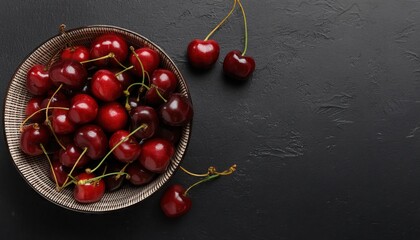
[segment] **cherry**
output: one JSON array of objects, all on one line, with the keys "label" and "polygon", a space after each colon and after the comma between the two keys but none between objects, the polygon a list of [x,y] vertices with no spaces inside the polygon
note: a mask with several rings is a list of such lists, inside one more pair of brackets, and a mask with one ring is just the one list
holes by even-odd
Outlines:
[{"label": "cherry", "polygon": [[[41,108],[46,108],[48,103],[49,101],[50,103],[49,107],[61,107],[65,108],[69,107],[70,103],[68,98],[65,94],[61,92],[57,92],[53,97],[52,94],[53,95],[52,93],[42,101],[41,106]],[[50,113],[53,111],[49,110],[49,114]],[[51,96],[52,96],[52,99],[51,98]],[[50,102],[50,98],[51,100]]]},{"label": "cherry", "polygon": [[[105,182],[106,186],[106,190],[111,191],[115,191],[119,189],[122,185],[124,181],[125,178],[118,174],[113,175],[109,176],[103,178]],[[107,173],[120,172],[124,171],[125,167],[121,162],[110,159],[110,161],[108,161],[107,168]]]},{"label": "cherry", "polygon": [[91,58],[99,58],[107,55],[111,53],[113,54],[115,58],[109,58],[97,61],[95,61],[95,65],[100,66],[105,66],[110,64],[115,66],[119,65],[118,63],[124,62],[128,55],[128,47],[126,42],[121,36],[112,33],[108,34],[103,34],[92,41],[90,53]]},{"label": "cherry", "polygon": [[243,54],[238,50],[233,50],[228,53],[225,58],[223,64],[223,70],[224,72],[227,76],[237,80],[244,80],[248,79],[250,75],[254,72],[255,68],[255,62],[253,58],[248,56],[243,56]]},{"label": "cherry", "polygon": [[30,125],[25,126],[22,130],[20,141],[20,147],[25,154],[32,156],[37,156],[43,154],[44,152],[41,146],[39,145],[42,145],[46,146],[49,142],[50,132],[49,128],[45,125],[35,123]]},{"label": "cherry", "polygon": [[128,166],[126,170],[127,174],[130,176],[129,181],[132,185],[139,186],[144,185],[150,182],[157,175],[154,173],[149,171],[143,167],[138,161],[134,162],[129,165]]},{"label": "cherry", "polygon": [[68,117],[68,112],[67,110],[59,109],[54,109],[52,112],[51,124],[52,124],[53,129],[56,134],[69,134],[74,132],[76,128],[75,123],[72,122]]},{"label": "cherry", "polygon": [[74,60],[80,62],[86,61],[90,59],[90,56],[89,49],[84,46],[80,45],[78,46],[71,46],[64,49],[62,51],[60,55],[60,58],[64,60],[67,59]]},{"label": "cherry", "polygon": [[[41,109],[41,107],[43,99],[42,97],[32,97],[28,102],[25,109],[25,116],[28,117],[35,113],[37,111]],[[40,112],[31,117],[31,121],[34,122],[42,122],[44,119],[44,115]]]},{"label": "cherry", "polygon": [[120,83],[122,87],[122,89],[126,89],[127,87],[133,83],[134,83],[134,79],[132,75],[127,71],[120,71],[119,69],[115,68],[111,70],[110,70],[116,77],[117,79]]},{"label": "cherry", "polygon": [[30,68],[27,74],[26,83],[26,88],[31,94],[39,96],[44,95],[53,87],[53,84],[49,76],[48,70],[47,70],[45,66],[40,64],[36,64]]},{"label": "cherry", "polygon": [[166,216],[172,218],[179,217],[187,213],[191,209],[192,203],[191,199],[185,194],[186,191],[184,187],[178,184],[176,184],[171,186],[167,189],[162,197],[160,202],[160,206],[162,210]]},{"label": "cherry", "polygon": [[55,86],[60,86],[62,83],[66,89],[78,89],[82,88],[87,77],[87,72],[84,66],[79,62],[74,60],[68,59],[60,60],[56,62],[50,67],[49,71],[49,75],[51,80]]},{"label": "cherry", "polygon": [[80,203],[93,203],[101,200],[105,192],[106,187],[103,179],[95,179],[95,175],[90,173],[82,173],[76,176],[76,181],[75,186],[73,191],[73,195],[75,200]]},{"label": "cherry", "polygon": [[127,112],[123,106],[120,103],[116,102],[111,102],[109,103],[105,103],[104,105],[100,106],[98,112],[96,120],[97,124],[103,128],[106,132],[114,132],[118,130],[123,129],[126,125],[128,121],[128,116]]},{"label": "cherry", "polygon": [[103,101],[108,101],[106,102],[114,101],[122,96],[123,90],[122,86],[120,82],[117,78],[114,73],[108,70],[103,69],[97,71],[93,76],[91,80],[91,91],[94,96],[99,99]]},{"label": "cherry", "polygon": [[[132,71],[135,75],[140,76],[144,75],[143,74],[143,70],[148,73],[152,73],[155,69],[157,69],[160,63],[160,57],[156,50],[146,47],[141,47],[143,48],[136,49],[130,56],[129,60],[133,67]],[[141,63],[139,61],[140,59]]]},{"label": "cherry", "polygon": [[219,44],[214,40],[205,40],[195,39],[189,43],[187,50],[187,54],[189,62],[193,67],[201,69],[208,69],[212,67],[217,60],[219,56],[220,50]]},{"label": "cherry", "polygon": [[154,138],[148,140],[143,143],[142,147],[142,151],[139,158],[140,163],[148,170],[152,172],[159,173],[164,172],[167,168],[169,164],[171,159],[175,152],[174,146],[168,141],[164,139]]},{"label": "cherry", "polygon": [[171,126],[184,126],[192,120],[193,114],[193,109],[191,101],[185,96],[179,93],[173,93],[167,102],[162,105],[159,112],[161,118],[164,123]]},{"label": "cherry", "polygon": [[115,132],[114,132],[110,138],[109,141],[109,147],[113,149],[114,149],[112,153],[116,159],[122,162],[127,163],[133,162],[134,160],[138,159],[139,156],[141,152],[141,148],[140,144],[136,141],[134,137],[131,136],[116,147],[115,146],[129,135],[129,132],[125,130],[119,130]]},{"label": "cherry", "polygon": [[52,181],[60,186],[63,186],[65,183],[68,176],[68,170],[62,165],[58,159],[58,151],[57,154],[53,154],[57,156],[54,156],[52,161],[51,164],[52,166],[49,173],[50,173],[49,176]]},{"label": "cherry", "polygon": [[77,130],[74,136],[74,141],[75,145],[82,149],[87,148],[87,154],[91,159],[96,160],[104,156],[106,152],[107,146],[108,141],[106,136],[102,129],[98,125],[87,124],[82,126]]},{"label": "cherry", "polygon": [[182,129],[181,127],[168,126],[163,124],[161,124],[157,129],[157,131],[155,135],[154,136],[158,138],[162,138],[167,140],[171,142],[172,144],[176,145],[181,137]]},{"label": "cherry", "polygon": [[81,156],[82,152],[83,151],[74,144],[72,143],[67,145],[65,150],[61,149],[59,152],[59,160],[62,165],[66,167],[72,168],[74,165],[76,168],[80,168],[84,166],[90,161],[89,157],[85,155]]},{"label": "cherry", "polygon": [[147,128],[141,129],[134,134],[134,136],[138,139],[146,139],[152,137],[155,133],[158,128],[159,124],[159,122],[158,117],[156,112],[152,107],[146,106],[139,106],[134,108],[130,111],[131,121],[131,129],[135,129],[143,124],[147,124]]},{"label": "cherry", "polygon": [[[145,95],[145,99],[148,105],[157,106],[164,102],[162,98],[168,98],[176,89],[178,83],[177,79],[175,75],[172,71],[164,69],[158,69],[153,72],[152,77],[150,82],[153,87],[148,90]],[[159,94],[156,92],[159,91]]]},{"label": "cherry", "polygon": [[68,116],[71,121],[77,124],[81,124],[88,123],[94,120],[96,117],[98,113],[98,104],[94,98],[87,94],[80,93],[73,96],[71,100],[71,104],[70,108],[68,112]]}]

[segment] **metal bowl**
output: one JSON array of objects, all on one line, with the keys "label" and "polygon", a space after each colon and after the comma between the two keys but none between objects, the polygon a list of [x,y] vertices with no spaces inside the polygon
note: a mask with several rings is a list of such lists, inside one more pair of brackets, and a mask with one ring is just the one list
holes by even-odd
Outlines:
[{"label": "metal bowl", "polygon": [[21,175],[34,190],[46,199],[53,203],[65,208],[76,211],[90,213],[111,211],[125,208],[140,202],[155,192],[164,185],[173,174],[182,160],[187,148],[189,142],[191,131],[191,123],[183,128],[180,140],[176,147],[176,151],[167,170],[148,184],[141,187],[133,187],[127,185],[115,192],[107,192],[99,202],[88,204],[81,204],[75,201],[72,195],[72,188],[67,188],[58,192],[55,188],[55,184],[50,180],[48,175],[50,168],[45,156],[31,157],[24,154],[20,149],[20,135],[19,128],[21,123],[25,117],[25,108],[28,101],[31,97],[25,86],[27,71],[35,64],[46,64],[54,55],[68,44],[79,45],[87,45],[96,37],[105,33],[115,33],[124,37],[129,45],[136,47],[147,46],[157,51],[161,58],[161,63],[160,67],[168,69],[174,72],[178,79],[178,92],[190,98],[190,96],[187,84],[176,65],[166,53],[156,44],[139,34],[129,30],[114,26],[96,25],[68,30],[46,41],[29,54],[17,69],[10,81],[4,103],[4,123],[5,135],[9,150],[14,164]]}]

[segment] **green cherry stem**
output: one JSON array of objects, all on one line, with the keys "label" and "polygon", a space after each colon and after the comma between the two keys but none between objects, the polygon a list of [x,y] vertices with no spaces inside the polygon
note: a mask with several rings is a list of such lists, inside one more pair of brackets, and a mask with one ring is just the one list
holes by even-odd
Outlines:
[{"label": "green cherry stem", "polygon": [[187,189],[184,193],[184,194],[182,195],[187,196],[188,193],[191,189],[200,184],[211,180],[217,178],[221,176],[219,175],[210,175],[201,180],[193,184],[189,187]]},{"label": "green cherry stem", "polygon": [[120,172],[115,172],[104,174],[100,176],[94,177],[89,179],[85,179],[79,180],[78,179],[77,184],[81,185],[94,182],[99,180],[105,177],[116,175],[119,176],[125,175],[127,180],[128,178],[129,180],[130,176],[128,173],[122,172],[118,171]]},{"label": "green cherry stem", "polygon": [[214,33],[216,31],[223,25],[233,12],[236,6],[237,0],[234,0],[234,2],[232,8],[222,21],[217,24],[215,28],[208,34],[204,40],[205,41],[207,41]]},{"label": "green cherry stem", "polygon": [[248,35],[247,20],[245,12],[243,6],[241,2],[241,0],[235,0],[237,1],[242,13],[243,17],[244,24],[244,28],[245,34],[244,32],[245,37],[244,42],[244,49],[242,53],[242,55],[243,57],[246,53],[248,45]]},{"label": "green cherry stem", "polygon": [[131,69],[135,67],[132,65],[129,67],[125,68],[122,70],[116,73],[115,74],[116,77],[118,77],[118,76],[126,71],[130,70]]}]

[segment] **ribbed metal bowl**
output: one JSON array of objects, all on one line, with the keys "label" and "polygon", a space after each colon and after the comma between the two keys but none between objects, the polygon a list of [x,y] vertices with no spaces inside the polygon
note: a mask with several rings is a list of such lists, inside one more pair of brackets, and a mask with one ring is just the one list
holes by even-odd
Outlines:
[{"label": "ribbed metal bowl", "polygon": [[27,71],[35,64],[45,64],[61,49],[70,43],[74,45],[84,45],[88,44],[96,37],[105,33],[116,33],[124,37],[129,45],[136,47],[145,46],[149,47],[157,51],[161,57],[161,67],[168,69],[173,71],[179,80],[178,91],[190,98],[189,91],[186,82],[175,64],[165,52],[157,45],[141,35],[132,31],[118,27],[98,25],[67,30],[63,33],[53,37],[41,45],[32,52],[28,56],[17,69],[15,73],[10,81],[4,103],[4,122],[5,136],[12,159],[19,173],[34,190],[46,199],[60,206],[71,210],[90,213],[99,212],[106,212],[121,209],[140,202],[152,194],[164,185],[167,180],[171,177],[183,158],[190,138],[191,124],[184,127],[182,133],[179,143],[176,147],[176,152],[167,170],[150,183],[142,187],[134,187],[126,185],[121,189],[115,192],[107,192],[101,201],[91,204],[81,204],[76,202],[72,196],[72,189],[68,188],[59,192],[55,190],[55,184],[48,178],[49,166],[48,162],[44,156],[34,157],[30,157],[24,154],[20,149],[20,135],[19,128],[21,123],[25,117],[25,108],[27,103],[31,96],[26,89],[25,84]]}]

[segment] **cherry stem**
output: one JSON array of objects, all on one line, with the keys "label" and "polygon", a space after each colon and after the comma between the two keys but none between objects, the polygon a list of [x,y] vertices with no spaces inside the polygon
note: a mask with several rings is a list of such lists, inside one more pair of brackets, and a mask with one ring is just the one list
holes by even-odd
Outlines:
[{"label": "cherry stem", "polygon": [[185,196],[187,196],[188,192],[194,187],[204,182],[206,182],[216,178],[220,177],[220,175],[211,175],[209,176],[208,176],[205,178],[195,183],[188,188],[183,194]]},{"label": "cherry stem", "polygon": [[243,56],[246,54],[248,43],[248,34],[247,21],[245,12],[243,6],[241,2],[241,0],[234,0],[237,1],[241,10],[243,16],[244,24],[244,32],[245,30],[244,36],[245,34],[244,41],[244,49],[242,53],[242,57]]},{"label": "cherry stem", "polygon": [[50,98],[45,109],[45,113],[46,119],[45,117],[45,122],[49,127],[56,141],[60,146],[64,151],[65,149],[65,148],[58,138],[52,126],[51,122],[48,117],[48,111],[50,107],[52,100],[61,88],[62,88],[63,84],[60,84],[60,85],[53,94]]},{"label": "cherry stem", "polygon": [[126,67],[122,70],[116,73],[115,74],[116,77],[118,77],[118,76],[126,71],[127,71],[133,68],[135,66],[129,66],[131,67]]},{"label": "cherry stem", "polygon": [[[67,183],[73,172],[80,160],[84,155],[87,151],[88,149],[86,146],[83,151],[79,156],[72,168],[67,176],[66,180],[65,181],[61,187],[60,190],[68,186],[68,184]],[[72,183],[71,181],[70,184]]]},{"label": "cherry stem", "polygon": [[[79,62],[82,64],[83,64],[96,61],[102,60],[110,58],[114,58],[115,60],[115,54],[111,52],[111,53],[108,54],[104,56],[96,58],[83,61]],[[119,63],[118,60],[117,63]]]},{"label": "cherry stem", "polygon": [[97,181],[105,177],[116,175],[126,175],[126,178],[129,179],[130,177],[131,176],[127,173],[123,172],[112,172],[114,173],[110,173],[104,174],[100,176],[94,177],[89,179],[85,179],[79,180],[78,179],[77,184],[82,185],[93,182]]},{"label": "cherry stem", "polygon": [[207,41],[214,33],[216,31],[223,25],[233,12],[236,6],[237,0],[234,0],[234,2],[231,10],[230,11],[220,23],[219,21],[219,24],[208,34],[204,40],[205,41]]},{"label": "cherry stem", "polygon": [[140,59],[138,55],[135,51],[134,47],[132,46],[130,46],[130,50],[131,50],[134,56],[135,56],[139,63],[142,71],[142,84],[144,84],[145,79],[145,75],[146,71],[145,73],[144,67],[141,60]]},{"label": "cherry stem", "polygon": [[[41,112],[46,110],[46,108],[41,108],[43,109],[40,109],[36,111],[30,115],[25,119],[24,120],[21,124],[20,127],[20,131],[21,133],[23,131],[23,127],[27,121],[28,121],[37,114]],[[69,110],[69,108],[61,107],[49,107],[49,109],[56,109]]]},{"label": "cherry stem", "polygon": [[65,32],[66,25],[64,24],[60,24],[59,29],[60,34],[64,34]]},{"label": "cherry stem", "polygon": [[47,159],[53,176],[55,184],[56,184],[56,190],[59,191],[59,186],[57,178],[55,173],[54,168],[50,159],[45,148],[44,147],[42,143],[41,142],[40,147],[44,153]]},{"label": "cherry stem", "polygon": [[116,181],[117,180],[123,175],[125,170],[128,166],[129,164],[130,166],[130,163],[126,163],[123,168],[118,172],[121,174],[117,174],[115,177]]},{"label": "cherry stem", "polygon": [[92,173],[96,171],[103,163],[110,154],[120,145],[127,140],[134,134],[138,131],[142,129],[146,129],[148,126],[147,124],[143,124],[130,133],[125,137],[118,142],[103,158],[99,163],[94,169],[90,169],[88,168],[84,171],[87,173]]}]

